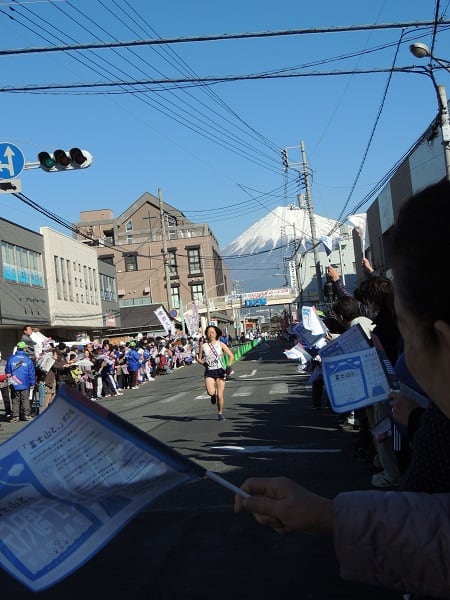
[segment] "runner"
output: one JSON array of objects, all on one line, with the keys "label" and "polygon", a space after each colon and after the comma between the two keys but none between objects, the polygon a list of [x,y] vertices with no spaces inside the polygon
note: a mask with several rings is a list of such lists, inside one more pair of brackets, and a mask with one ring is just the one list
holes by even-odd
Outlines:
[{"label": "runner", "polygon": [[[227,375],[231,372],[231,368],[234,358],[233,354],[225,343],[218,341],[223,332],[217,327],[211,325],[206,328],[205,335],[207,340],[201,344],[197,361],[205,366],[205,384],[207,392],[210,396],[212,405],[217,404],[219,421],[224,421],[223,411],[224,401],[224,391]],[[225,370],[223,360],[225,353],[229,358],[228,366]]]}]

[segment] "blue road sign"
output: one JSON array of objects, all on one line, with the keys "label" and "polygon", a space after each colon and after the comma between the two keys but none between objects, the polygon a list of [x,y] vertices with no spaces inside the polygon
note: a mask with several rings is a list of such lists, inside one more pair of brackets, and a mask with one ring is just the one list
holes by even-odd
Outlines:
[{"label": "blue road sign", "polygon": [[0,179],[11,179],[20,175],[24,167],[25,159],[21,150],[16,146],[8,142],[0,142]]},{"label": "blue road sign", "polygon": [[267,304],[267,299],[263,298],[258,298],[260,299],[255,299],[245,300],[244,305],[246,307],[252,307],[263,306]]}]

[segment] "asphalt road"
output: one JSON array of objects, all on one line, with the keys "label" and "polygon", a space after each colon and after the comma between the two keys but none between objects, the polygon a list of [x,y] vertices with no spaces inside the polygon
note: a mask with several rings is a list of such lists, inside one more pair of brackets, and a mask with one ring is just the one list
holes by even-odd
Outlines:
[{"label": "asphalt road", "polygon": [[[32,593],[4,573],[0,573],[0,591],[4,599],[96,600],[100,597],[115,600],[181,599],[197,600],[297,598],[308,599],[376,600],[382,594],[384,600],[400,599],[399,593],[341,581],[331,537],[294,534],[282,536],[256,523],[251,515],[233,515],[233,493],[208,478],[182,486],[165,494],[133,520],[93,559],[65,580],[40,594]],[[357,433],[339,429],[336,416],[327,412],[312,411],[307,376],[297,373],[295,363],[284,358],[280,344],[272,342],[256,349],[235,364],[235,375],[226,385],[225,422],[220,423],[203,386],[203,370],[198,364],[183,368],[146,384],[138,390],[127,390],[121,398],[102,400],[104,404],[150,434],[236,485],[240,485],[249,476],[287,475],[315,491],[330,497],[343,490],[369,489],[372,471],[368,464],[352,457]],[[2,423],[0,436],[2,442],[24,425]]]}]

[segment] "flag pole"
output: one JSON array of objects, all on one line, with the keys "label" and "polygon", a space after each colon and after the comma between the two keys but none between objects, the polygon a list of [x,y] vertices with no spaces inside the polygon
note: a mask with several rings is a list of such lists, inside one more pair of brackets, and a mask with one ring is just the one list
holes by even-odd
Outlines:
[{"label": "flag pole", "polygon": [[214,472],[207,470],[205,474],[206,476],[222,486],[227,488],[236,494],[244,498],[249,498],[251,494],[249,494],[240,488],[232,484]]}]

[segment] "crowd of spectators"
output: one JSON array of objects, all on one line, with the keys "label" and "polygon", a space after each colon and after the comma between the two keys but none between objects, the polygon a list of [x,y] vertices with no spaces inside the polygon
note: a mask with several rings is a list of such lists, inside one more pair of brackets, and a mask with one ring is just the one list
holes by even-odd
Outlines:
[{"label": "crowd of spectators", "polygon": [[[29,326],[25,326],[22,338],[13,350],[8,360],[0,360],[0,383],[6,421],[13,422],[21,420],[29,420],[44,410],[53,400],[60,385],[65,384],[75,388],[84,395],[94,401],[98,399],[121,395],[125,389],[137,389],[145,383],[154,381],[156,377],[171,374],[174,370],[195,364],[201,339],[199,335],[192,336],[142,337],[138,335],[136,339],[120,340],[114,343],[107,339],[101,341],[81,343],[56,342],[41,335],[42,342],[38,343],[33,338],[33,329]],[[16,382],[18,370],[24,370],[26,365],[28,379],[20,385]],[[15,404],[15,398],[19,398],[19,404]]]},{"label": "crowd of spectators", "polygon": [[[394,307],[394,294],[392,281],[381,275],[372,266],[368,258],[363,258],[362,265],[366,272],[366,277],[354,292],[350,293],[342,283],[336,269],[330,265],[327,270],[327,277],[332,286],[334,302],[329,306],[329,315],[319,314],[328,329],[327,340],[331,341],[350,327],[360,325],[368,337],[377,338],[377,342],[384,350],[400,382],[404,383],[400,400],[397,394],[396,404],[408,402],[409,413],[401,416],[392,411],[393,397],[381,402],[338,416],[341,428],[357,432],[354,454],[359,459],[367,460],[372,464],[374,471],[371,482],[374,487],[395,489],[403,487],[408,475],[413,454],[412,449],[411,422],[408,427],[408,421],[416,422],[426,410],[418,406],[414,400],[405,398],[406,381],[409,395],[418,388],[404,364],[403,343],[398,327]],[[310,380],[312,392],[312,409],[328,412],[332,409],[328,399],[321,372],[320,351],[314,352],[313,348],[306,348],[313,356],[310,367],[312,371]],[[379,423],[387,423],[381,434]],[[292,344],[298,341],[295,335]]]}]

